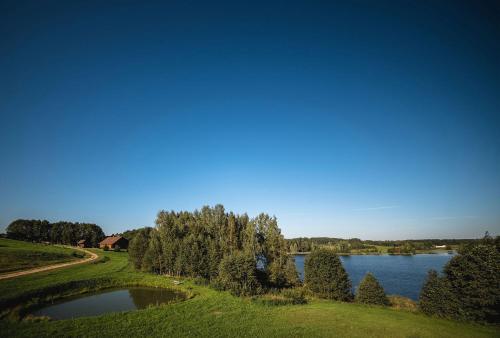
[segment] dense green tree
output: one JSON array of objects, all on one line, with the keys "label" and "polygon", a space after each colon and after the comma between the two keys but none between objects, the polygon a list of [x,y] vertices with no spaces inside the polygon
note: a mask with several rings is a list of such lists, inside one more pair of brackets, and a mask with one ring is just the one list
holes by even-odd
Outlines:
[{"label": "dense green tree", "polygon": [[93,224],[64,222],[50,223],[45,220],[24,220],[20,219],[13,222],[7,227],[7,236],[13,239],[38,242],[47,241],[54,243],[72,245],[76,245],[76,242],[82,239],[86,240],[87,244],[94,247],[104,238],[104,234],[101,228],[97,225]]},{"label": "dense green tree", "polygon": [[460,319],[463,315],[456,295],[452,292],[451,285],[445,277],[440,277],[435,270],[429,270],[427,277],[419,297],[419,307],[422,312],[440,317]]},{"label": "dense green tree", "polygon": [[430,272],[421,293],[419,306],[423,312],[433,315],[474,321],[498,323],[500,319],[500,251],[494,239],[487,239],[479,244],[471,244],[463,246],[457,255],[445,265],[443,277],[439,277],[436,272]]},{"label": "dense green tree", "polygon": [[287,286],[292,287],[297,286],[301,284],[298,272],[296,268],[295,260],[293,256],[289,256],[286,263],[285,270],[285,282]]},{"label": "dense green tree", "polygon": [[382,305],[389,305],[389,301],[387,297],[383,288],[373,274],[367,273],[362,280],[359,285],[356,294],[355,298],[356,302],[367,304]]},{"label": "dense green tree", "polygon": [[220,263],[219,271],[217,279],[218,283],[235,295],[241,295],[245,296],[257,294],[261,287],[256,275],[256,261],[254,257],[243,252],[236,251],[231,254],[225,256]]},{"label": "dense green tree", "polygon": [[344,301],[352,301],[351,282],[338,256],[330,250],[320,248],[315,250],[306,258],[305,265],[305,284],[313,293],[322,298]]},{"label": "dense green tree", "polygon": [[133,239],[130,241],[128,249],[129,253],[129,259],[133,264],[136,269],[141,269],[143,264],[145,254],[148,248],[150,233],[152,229],[150,228],[144,228],[137,231],[134,235]]},{"label": "dense green tree", "polygon": [[[282,287],[296,283],[294,275],[290,270],[288,263],[288,251],[287,244],[278,226],[276,218],[262,213],[252,220],[246,214],[238,215],[231,212],[227,213],[222,205],[217,205],[212,208],[205,206],[200,211],[188,212],[174,212],[160,211],[157,216],[155,229],[149,238],[147,248],[144,252],[143,257],[131,257],[132,262],[137,262],[136,268],[141,260],[150,271],[165,274],[198,277],[213,280],[217,279],[220,272],[220,264],[224,257],[228,256],[235,252],[243,252],[255,260],[259,279],[273,287]],[[137,251],[131,250],[130,255],[135,256]]]},{"label": "dense green tree", "polygon": [[500,252],[492,241],[488,244],[482,244],[466,248],[450,260],[444,269],[444,273],[451,286],[453,293],[459,297],[461,307],[466,318],[472,320],[479,321],[500,322]]}]

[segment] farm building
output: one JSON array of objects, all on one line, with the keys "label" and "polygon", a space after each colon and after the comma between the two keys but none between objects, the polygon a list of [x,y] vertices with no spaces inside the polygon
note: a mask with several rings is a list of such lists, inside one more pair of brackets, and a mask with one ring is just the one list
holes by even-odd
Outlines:
[{"label": "farm building", "polygon": [[83,239],[77,242],[77,246],[82,248],[89,247],[90,247],[89,243],[87,243],[87,241]]},{"label": "farm building", "polygon": [[99,247],[102,249],[106,247],[109,249],[116,249],[114,248],[123,249],[128,249],[128,240],[125,238],[121,236],[109,236],[99,243]]}]

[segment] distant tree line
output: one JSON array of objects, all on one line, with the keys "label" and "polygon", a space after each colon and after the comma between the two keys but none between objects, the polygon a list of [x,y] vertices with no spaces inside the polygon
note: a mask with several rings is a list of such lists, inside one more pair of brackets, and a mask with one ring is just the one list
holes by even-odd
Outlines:
[{"label": "distant tree line", "polygon": [[269,287],[279,288],[298,284],[298,277],[293,258],[288,255],[288,247],[275,218],[263,213],[252,219],[245,214],[241,215],[226,212],[222,205],[217,205],[213,208],[206,206],[199,211],[189,212],[160,211],[157,217],[155,229],[146,228],[136,233],[129,246],[129,257],[136,268],[161,274],[197,277],[207,280],[221,288],[230,290],[236,294],[250,294],[257,293],[259,289]]},{"label": "distant tree line", "polygon": [[95,247],[105,236],[103,230],[97,224],[79,223],[75,223],[63,221],[51,223],[46,220],[32,220],[18,219],[9,224],[6,230],[8,238],[19,240],[34,242],[48,242],[60,244],[75,245],[79,240],[83,239],[87,241],[87,245]]},{"label": "distant tree line", "polygon": [[450,245],[456,245],[461,246],[480,242],[480,239],[434,239],[381,241],[367,240],[362,240],[358,238],[345,239],[325,237],[313,237],[311,238],[301,237],[299,238],[286,239],[291,253],[302,252],[310,252],[319,247],[327,247],[337,253],[348,253],[357,250],[362,250],[366,252],[378,252],[376,246],[385,246],[390,247],[389,252],[395,254],[402,253],[409,254],[413,253],[417,250],[429,250],[437,246],[447,245],[447,249],[451,249]]}]

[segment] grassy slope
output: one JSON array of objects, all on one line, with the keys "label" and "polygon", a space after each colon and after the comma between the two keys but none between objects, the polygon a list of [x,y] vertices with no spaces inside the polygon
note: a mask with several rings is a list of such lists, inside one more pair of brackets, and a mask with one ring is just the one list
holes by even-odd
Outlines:
[{"label": "grassy slope", "polygon": [[[209,337],[262,336],[289,337],[294,336],[389,337],[491,337],[498,336],[499,332],[496,328],[461,323],[431,318],[418,314],[383,308],[316,300],[307,305],[271,307],[254,303],[250,300],[234,297],[225,292],[220,292],[186,282],[181,288],[190,289],[198,294],[195,297],[184,302],[144,310],[71,320],[33,323],[34,322],[20,322],[0,321],[0,330],[3,336],[128,336],[171,336],[180,337],[205,336]],[[0,300],[61,282],[111,276],[129,283],[139,282],[149,285],[173,287],[171,279],[132,271],[128,265],[126,253],[103,253],[111,259],[105,263],[76,266],[68,269],[43,273],[0,282]]]},{"label": "grassy slope", "polygon": [[58,246],[39,244],[0,238],[0,273],[4,273],[13,271],[22,270],[48,265],[71,261],[79,258],[72,256],[74,250]]}]

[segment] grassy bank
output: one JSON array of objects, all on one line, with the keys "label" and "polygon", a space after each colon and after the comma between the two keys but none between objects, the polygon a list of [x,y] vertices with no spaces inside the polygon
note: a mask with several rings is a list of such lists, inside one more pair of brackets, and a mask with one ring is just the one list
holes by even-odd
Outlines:
[{"label": "grassy bank", "polygon": [[107,283],[118,285],[145,285],[175,288],[185,291],[195,296],[186,301],[143,310],[70,320],[33,322],[29,321],[15,321],[4,319],[0,321],[0,331],[3,336],[14,337],[45,336],[172,336],[179,337],[208,336],[212,337],[259,336],[284,337],[297,336],[386,337],[493,337],[499,334],[498,329],[490,326],[482,326],[432,318],[420,314],[386,308],[375,307],[318,300],[312,300],[306,305],[266,306],[252,300],[234,297],[226,292],[220,292],[188,282],[175,287],[171,278],[135,272],[128,266],[127,253],[104,252],[97,250],[105,258],[99,263],[93,263],[71,267],[67,269],[42,273],[11,280],[0,281],[0,304],[14,303],[29,294],[37,294],[41,290],[68,291],[65,286],[77,287],[72,292],[80,292],[78,285],[99,287]]},{"label": "grassy bank", "polygon": [[48,265],[66,262],[79,259],[85,255],[82,252],[61,246],[50,245],[26,242],[0,238],[0,274],[3,273],[29,269]]}]

